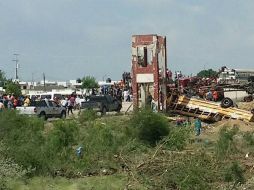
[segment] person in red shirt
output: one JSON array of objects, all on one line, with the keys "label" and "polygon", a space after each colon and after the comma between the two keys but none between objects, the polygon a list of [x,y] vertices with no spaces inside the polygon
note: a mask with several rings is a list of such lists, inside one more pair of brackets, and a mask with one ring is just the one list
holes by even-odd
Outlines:
[{"label": "person in red shirt", "polygon": [[72,94],[68,101],[67,105],[68,109],[68,110],[67,112],[68,116],[70,111],[73,115],[73,111],[72,111],[74,106],[75,100],[75,98]]},{"label": "person in red shirt", "polygon": [[218,99],[218,93],[215,89],[213,92],[213,100],[216,102]]},{"label": "person in red shirt", "polygon": [[15,110],[18,105],[18,99],[15,97],[14,96],[13,103],[13,107]]}]

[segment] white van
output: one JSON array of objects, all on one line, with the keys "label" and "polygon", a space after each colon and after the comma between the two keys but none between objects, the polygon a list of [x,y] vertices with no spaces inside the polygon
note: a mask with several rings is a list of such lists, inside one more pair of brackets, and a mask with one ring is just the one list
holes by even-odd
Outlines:
[{"label": "white van", "polygon": [[61,100],[63,96],[62,95],[62,94],[54,92],[46,92],[44,93],[40,93],[28,94],[27,97],[28,95],[30,99],[39,99],[37,98],[43,99],[54,100],[54,98],[57,98]]},{"label": "white van", "polygon": [[63,96],[59,93],[51,92],[46,92],[48,93],[44,93],[40,94],[40,98],[43,99],[54,100],[56,98],[61,100]]}]

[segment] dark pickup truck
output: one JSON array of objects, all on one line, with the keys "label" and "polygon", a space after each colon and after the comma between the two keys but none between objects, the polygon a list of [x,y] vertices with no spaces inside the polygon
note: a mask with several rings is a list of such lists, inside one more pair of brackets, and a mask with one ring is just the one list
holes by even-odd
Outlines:
[{"label": "dark pickup truck", "polygon": [[115,111],[120,112],[120,111],[122,107],[122,102],[116,99],[109,95],[100,95],[98,96],[90,96],[88,99],[88,101],[82,102],[81,103],[81,109],[92,109],[94,110],[102,113],[102,115],[105,115],[107,111],[108,112]]}]

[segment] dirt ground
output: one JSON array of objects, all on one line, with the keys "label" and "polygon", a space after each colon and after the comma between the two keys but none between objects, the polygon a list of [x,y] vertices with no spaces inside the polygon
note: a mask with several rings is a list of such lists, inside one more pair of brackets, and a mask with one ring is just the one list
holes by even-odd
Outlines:
[{"label": "dirt ground", "polygon": [[239,130],[243,132],[253,131],[254,129],[254,122],[246,122],[238,120],[222,120],[222,121],[212,124],[207,127],[207,131],[211,133],[217,133],[219,132],[221,128],[225,126],[230,128],[235,127],[239,127]]},{"label": "dirt ground", "polygon": [[250,102],[239,102],[238,104],[238,108],[250,111],[253,109],[254,109],[254,101]]},{"label": "dirt ground", "polygon": [[[220,129],[224,127],[225,126],[230,128],[234,127],[238,127],[240,132],[250,132],[254,131],[254,122],[247,122],[238,120],[228,119],[226,120],[224,120],[217,122],[211,124],[203,123],[203,129],[202,134],[200,138],[205,139],[216,140],[218,136]],[[244,102],[240,102],[238,105],[240,109],[248,110],[249,111],[254,108],[254,101],[252,102],[247,102],[249,103]]]}]

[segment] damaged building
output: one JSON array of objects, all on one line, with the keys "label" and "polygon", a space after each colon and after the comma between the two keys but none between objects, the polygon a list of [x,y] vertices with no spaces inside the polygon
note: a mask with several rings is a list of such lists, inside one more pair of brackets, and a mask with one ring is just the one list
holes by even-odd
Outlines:
[{"label": "damaged building", "polygon": [[166,40],[166,36],[160,36],[153,34],[149,35],[133,35],[132,38],[132,81],[133,99],[134,107],[139,107],[144,106],[147,100],[149,94],[151,94],[153,98],[157,105],[158,109],[162,110],[166,110],[166,79],[167,71]]}]

